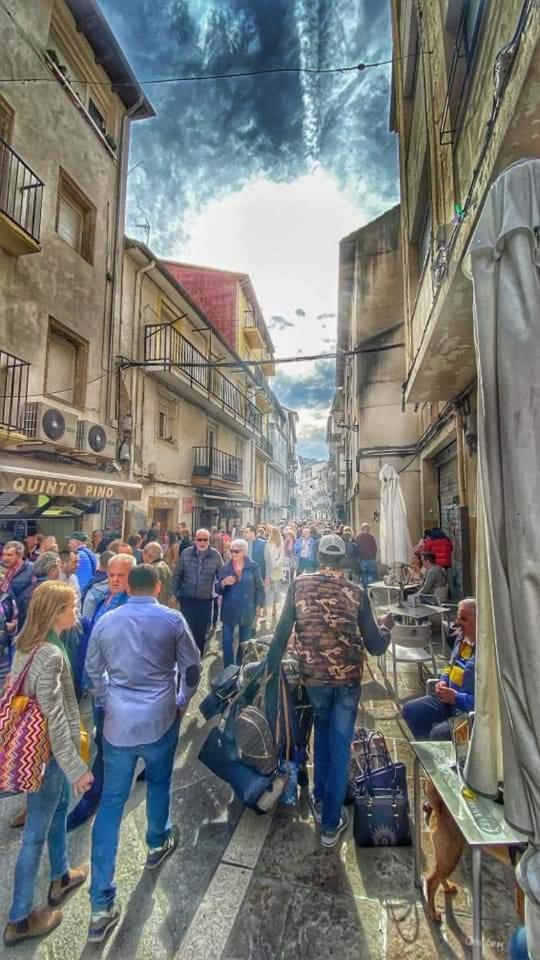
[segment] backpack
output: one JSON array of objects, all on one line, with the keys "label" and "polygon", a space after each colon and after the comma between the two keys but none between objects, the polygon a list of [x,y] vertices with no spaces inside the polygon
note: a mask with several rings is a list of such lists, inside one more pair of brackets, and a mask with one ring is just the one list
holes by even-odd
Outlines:
[{"label": "backpack", "polygon": [[236,743],[240,759],[246,764],[264,775],[270,775],[275,771],[278,764],[278,760],[276,744],[268,719],[261,709],[253,705],[248,705],[235,717],[234,730]]}]

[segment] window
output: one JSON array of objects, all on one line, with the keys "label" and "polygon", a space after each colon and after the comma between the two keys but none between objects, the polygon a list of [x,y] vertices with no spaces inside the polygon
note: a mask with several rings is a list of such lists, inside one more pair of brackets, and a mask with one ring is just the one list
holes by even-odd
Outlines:
[{"label": "window", "polygon": [[235,439],[235,455],[238,459],[242,460],[244,455],[244,442],[239,439]]},{"label": "window", "polygon": [[55,397],[62,402],[84,407],[87,367],[88,343],[73,332],[55,320],[51,318],[49,324],[44,392]]},{"label": "window", "polygon": [[474,67],[474,63],[484,8],[486,5],[485,0],[462,0],[458,21],[454,15],[446,32],[448,86],[446,98],[441,117],[439,136],[441,145],[455,144],[461,128],[466,105],[469,88]]},{"label": "window", "polygon": [[88,109],[89,115],[104,136],[107,132],[107,128],[106,121],[104,116],[92,98],[89,98]]},{"label": "window", "polygon": [[158,395],[157,426],[157,437],[161,440],[172,444],[176,444],[177,436],[177,403],[163,396]]},{"label": "window", "polygon": [[95,220],[95,208],[63,170],[60,171],[57,211],[56,228],[58,235],[91,264],[93,261]]}]

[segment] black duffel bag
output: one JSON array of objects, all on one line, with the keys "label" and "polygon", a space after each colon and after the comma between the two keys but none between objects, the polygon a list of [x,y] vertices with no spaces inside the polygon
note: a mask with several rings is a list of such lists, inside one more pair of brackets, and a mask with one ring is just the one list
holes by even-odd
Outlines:
[{"label": "black duffel bag", "polygon": [[403,762],[392,762],[383,734],[361,730],[360,735],[361,746],[357,754],[362,758],[357,767],[354,779],[354,834],[356,843],[361,847],[382,846],[405,846],[411,844],[407,779],[406,767]]}]

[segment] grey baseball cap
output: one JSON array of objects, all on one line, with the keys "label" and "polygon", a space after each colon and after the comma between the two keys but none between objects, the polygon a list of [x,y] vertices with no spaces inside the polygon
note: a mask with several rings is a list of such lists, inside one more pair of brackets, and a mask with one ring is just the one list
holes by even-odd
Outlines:
[{"label": "grey baseball cap", "polygon": [[338,557],[345,556],[346,551],[345,544],[342,538],[336,534],[327,534],[320,539],[318,546],[318,552],[325,555]]}]

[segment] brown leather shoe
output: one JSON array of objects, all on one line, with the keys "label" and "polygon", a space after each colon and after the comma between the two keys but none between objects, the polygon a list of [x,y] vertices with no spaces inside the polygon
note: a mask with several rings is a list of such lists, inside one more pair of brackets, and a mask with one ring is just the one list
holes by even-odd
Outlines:
[{"label": "brown leather shoe", "polygon": [[52,882],[49,887],[48,900],[49,905],[53,907],[59,907],[64,901],[69,893],[84,883],[88,877],[89,869],[88,864],[81,867],[69,870],[63,877]]},{"label": "brown leather shoe", "polygon": [[25,805],[15,816],[10,823],[10,827],[14,829],[24,827],[26,820],[27,811]]},{"label": "brown leather shoe", "polygon": [[6,947],[13,946],[21,942],[29,939],[48,935],[61,923],[63,915],[61,910],[51,910],[45,908],[34,910],[27,918],[16,923],[8,923],[5,928],[4,933],[4,943]]}]

